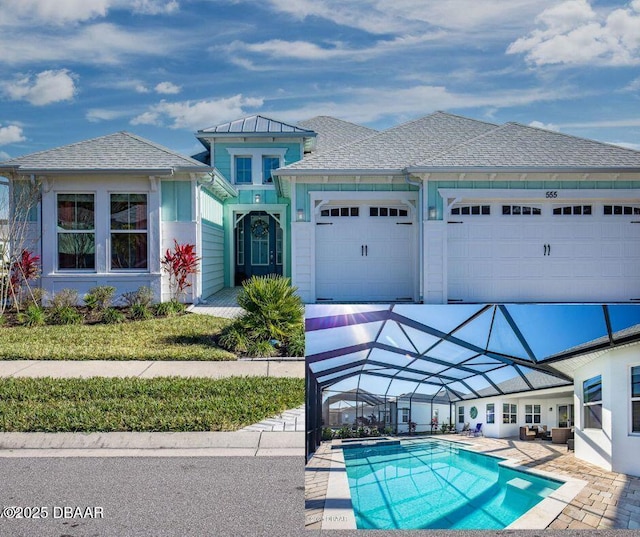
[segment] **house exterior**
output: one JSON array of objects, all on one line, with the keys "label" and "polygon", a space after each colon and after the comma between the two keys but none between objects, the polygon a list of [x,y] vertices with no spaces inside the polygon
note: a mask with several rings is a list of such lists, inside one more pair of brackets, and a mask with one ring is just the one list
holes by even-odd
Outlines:
[{"label": "house exterior", "polygon": [[[99,283],[114,285],[122,292],[143,284],[152,286],[159,300],[168,297],[159,262],[160,255],[176,241],[194,243],[203,264],[186,301],[203,301],[220,289],[237,285],[252,275],[275,273],[290,277],[306,303],[375,301],[403,303],[554,302],[640,302],[640,152],[514,123],[500,125],[438,112],[381,132],[323,115],[294,125],[258,115],[200,130],[195,134],[205,151],[189,159],[129,133],[119,133],[1,162],[0,175],[11,177],[14,186],[25,180],[42,182],[42,202],[30,215],[34,248],[42,255],[42,285],[49,293],[72,285],[82,292]],[[75,215],[72,222],[59,218],[66,210]],[[77,221],[92,214],[92,224]]]}]

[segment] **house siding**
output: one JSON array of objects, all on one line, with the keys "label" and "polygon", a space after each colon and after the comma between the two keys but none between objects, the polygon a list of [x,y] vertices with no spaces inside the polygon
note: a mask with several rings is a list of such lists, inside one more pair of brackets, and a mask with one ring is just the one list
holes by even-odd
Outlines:
[{"label": "house siding", "polygon": [[191,181],[161,181],[161,218],[163,222],[187,222],[192,220],[192,186]]},{"label": "house siding", "polygon": [[207,191],[202,189],[200,212],[201,210],[201,245],[198,253],[201,257],[201,298],[207,298],[224,287],[224,239],[223,216],[223,204]]},{"label": "house siding", "polygon": [[268,142],[234,141],[225,142],[217,141],[213,145],[213,151],[212,166],[214,166],[227,178],[231,181],[232,173],[231,167],[232,163],[231,156],[227,150],[231,148],[237,148],[241,147],[245,148],[249,151],[255,149],[265,149],[264,155],[268,155],[268,149],[286,149],[284,157],[284,165],[289,165],[301,159],[300,142]]}]

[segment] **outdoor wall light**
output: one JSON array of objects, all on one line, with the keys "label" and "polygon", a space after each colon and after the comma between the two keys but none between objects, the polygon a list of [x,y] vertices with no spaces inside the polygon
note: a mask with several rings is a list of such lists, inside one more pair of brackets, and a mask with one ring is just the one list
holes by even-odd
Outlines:
[{"label": "outdoor wall light", "polygon": [[254,198],[254,202],[258,204],[261,203],[261,195],[259,194],[255,194]]},{"label": "outdoor wall light", "polygon": [[549,412],[552,412],[553,411],[553,407],[550,407],[549,410]]},{"label": "outdoor wall light", "polygon": [[429,220],[435,220],[437,217],[437,211],[436,207],[432,206],[430,206],[428,210],[428,216]]},{"label": "outdoor wall light", "polygon": [[303,221],[304,219],[304,210],[302,209],[298,209],[297,212],[297,221]]}]

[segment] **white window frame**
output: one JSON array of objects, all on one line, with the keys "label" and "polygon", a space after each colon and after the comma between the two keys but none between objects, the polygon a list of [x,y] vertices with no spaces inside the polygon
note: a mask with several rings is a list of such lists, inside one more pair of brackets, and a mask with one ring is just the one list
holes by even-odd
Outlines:
[{"label": "white window frame", "polygon": [[456,422],[464,424],[465,423],[464,421],[465,415],[464,406],[460,406],[459,408],[458,406],[458,421]]},{"label": "white window frame", "polygon": [[633,368],[640,368],[640,364],[634,364],[629,367],[629,381],[628,385],[629,393],[629,434],[635,436],[640,436],[640,431],[633,431],[633,402],[640,402],[640,396],[633,396],[632,386],[633,382]]},{"label": "white window frame", "polygon": [[[253,167],[254,160],[252,156],[250,155],[239,154],[234,156],[232,160],[232,173],[234,178],[233,183],[238,186],[243,186],[252,185],[254,180],[254,172]],[[251,174],[251,181],[247,182],[238,182],[238,159],[249,159],[251,164],[250,170]]]},{"label": "white window frame", "polygon": [[[487,425],[488,424],[495,424],[495,403],[487,403],[486,406],[486,416],[485,416]],[[490,412],[489,407],[493,407],[491,411]],[[491,421],[489,418],[491,415]]]},{"label": "white window frame", "polygon": [[410,409],[406,407],[401,409],[402,415],[401,414],[402,423],[406,423],[408,424],[410,420]]},{"label": "white window frame", "polygon": [[[55,204],[55,218],[56,238],[55,261],[56,272],[65,273],[96,273],[98,265],[98,256],[97,251],[98,247],[97,234],[97,218],[96,211],[98,194],[94,191],[56,191],[54,200]],[[92,195],[94,207],[93,212],[94,219],[92,230],[60,230],[58,227],[58,213],[59,209],[58,198],[59,195]],[[94,238],[94,268],[89,268],[85,269],[79,268],[60,268],[59,263],[59,234],[71,234],[73,233],[80,233],[93,234]]]},{"label": "white window frame", "polygon": [[[525,424],[530,424],[535,425],[541,423],[541,416],[542,404],[525,404],[525,413],[524,411],[525,419]],[[526,420],[530,415],[531,421]],[[535,421],[537,415],[539,421]],[[535,411],[538,406],[538,412]],[[528,407],[530,407],[531,411],[528,410]]]},{"label": "white window frame", "polygon": [[[231,182],[239,189],[252,188],[256,186],[260,186],[266,189],[275,189],[274,183],[263,183],[263,166],[262,157],[276,157],[280,158],[280,166],[284,165],[285,159],[285,155],[289,148],[273,147],[256,148],[246,147],[231,147],[226,149],[231,159]],[[235,157],[250,157],[252,160],[252,183],[242,183],[238,184],[236,178]]]},{"label": "white window frame", "polygon": [[[582,381],[582,398],[583,396],[582,405],[582,429],[599,430],[603,430],[603,424],[599,427],[586,427],[586,421],[587,407],[595,406],[597,405],[601,407],[601,418],[602,416],[603,405],[602,392],[603,386],[602,375],[598,374],[590,377]],[[600,385],[601,399],[595,401],[585,402],[585,383],[598,377],[600,378]]]},{"label": "white window frame", "polygon": [[[502,424],[516,424],[517,422],[518,409],[517,404],[509,403],[503,403],[502,416]],[[507,407],[507,411],[505,413],[505,406]]]},{"label": "white window frame", "polygon": [[[107,193],[108,211],[108,248],[106,253],[107,257],[107,264],[109,272],[116,273],[149,273],[151,264],[149,232],[150,220],[149,193],[140,191],[134,192],[111,191]],[[125,194],[144,195],[146,199],[146,220],[147,224],[145,229],[121,230],[113,230],[111,227],[111,195],[123,195]],[[112,233],[121,234],[146,234],[147,238],[146,244],[147,254],[147,267],[142,269],[138,268],[129,268],[125,269],[112,267]]]}]

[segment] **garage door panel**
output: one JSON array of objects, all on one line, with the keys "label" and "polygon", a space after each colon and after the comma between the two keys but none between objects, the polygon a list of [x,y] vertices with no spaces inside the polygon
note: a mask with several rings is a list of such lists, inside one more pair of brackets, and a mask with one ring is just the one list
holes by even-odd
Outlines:
[{"label": "garage door panel", "polygon": [[[542,204],[542,215],[513,215],[493,214],[476,227],[472,217],[467,217],[464,225],[447,227],[448,235],[448,287],[450,299],[474,302],[519,302],[535,301],[610,302],[627,301],[640,296],[640,224],[631,224],[628,218],[604,215],[601,203],[592,203],[592,215],[574,214],[553,215],[552,204]],[[475,229],[467,234],[453,227]]]}]

